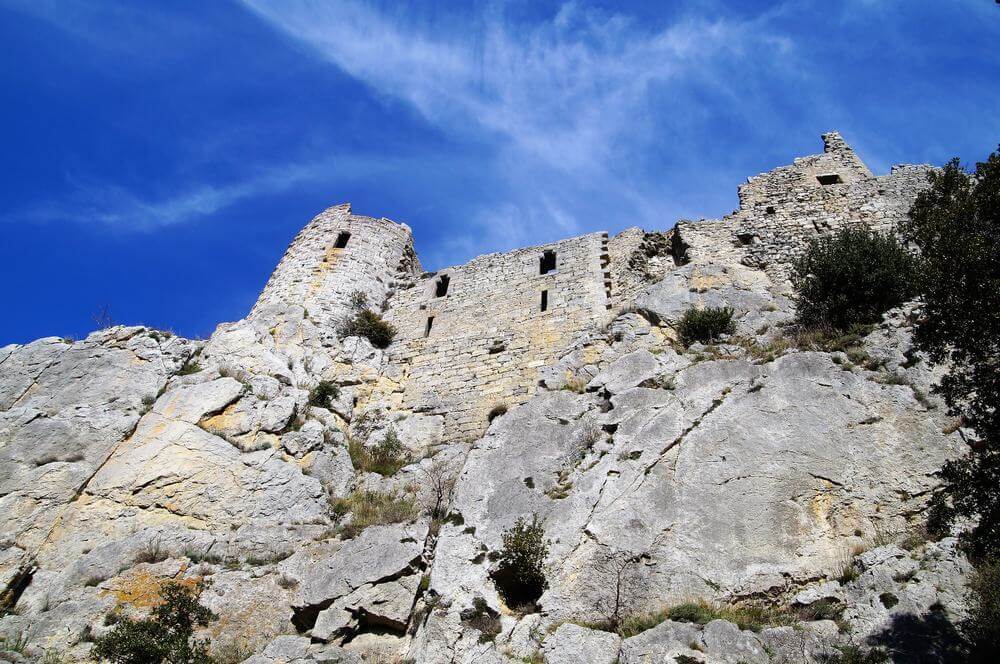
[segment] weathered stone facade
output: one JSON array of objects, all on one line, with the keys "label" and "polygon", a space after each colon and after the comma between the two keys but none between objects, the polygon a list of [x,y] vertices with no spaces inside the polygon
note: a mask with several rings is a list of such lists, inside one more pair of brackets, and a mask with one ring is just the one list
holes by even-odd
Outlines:
[{"label": "weathered stone facade", "polygon": [[[387,220],[353,215],[348,204],[331,207],[312,220],[295,238],[264,290],[251,316],[277,303],[303,305],[307,316],[333,336],[341,319],[350,312],[350,293],[364,291],[372,308],[380,309],[399,332],[388,352],[400,373],[372,390],[367,396],[400,411],[444,416],[444,441],[475,437],[485,430],[491,409],[523,403],[536,392],[539,367],[552,364],[569,350],[580,333],[603,326],[619,309],[629,306],[637,293],[692,257],[732,255],[735,260],[785,276],[790,261],[803,251],[809,239],[849,225],[864,225],[890,233],[904,216],[926,180],[927,166],[897,166],[886,176],[875,177],[836,132],[823,135],[825,153],[796,159],[794,163],[748,179],[739,189],[740,209],[719,221],[681,222],[670,232],[648,232],[632,227],[609,239],[608,233],[595,233],[546,245],[478,257],[466,264],[425,274],[415,254],[410,227]],[[556,262],[545,269],[546,255]]]},{"label": "weathered stone facade", "polygon": [[251,318],[272,305],[295,304],[303,306],[313,321],[332,330],[350,310],[350,297],[353,292],[363,292],[372,306],[379,309],[399,285],[408,283],[422,271],[413,249],[412,234],[408,225],[352,214],[350,203],[329,207],[305,226],[294,239],[266,285],[251,312]]},{"label": "weathered stone facade", "polygon": [[741,262],[752,266],[766,268],[779,274],[787,272],[795,257],[801,254],[811,238],[846,227],[865,225],[879,232],[892,232],[905,217],[917,193],[927,186],[927,175],[930,165],[895,165],[887,175],[875,177],[837,132],[823,134],[824,153],[795,159],[793,164],[751,177],[739,189],[740,208],[720,221],[702,222],[678,222],[677,229],[681,236],[709,237],[709,251],[717,250],[720,242],[739,246],[745,254]]},{"label": "weathered stone facade", "polygon": [[[388,318],[398,329],[397,343],[393,344],[393,356],[407,371],[399,404],[401,409],[445,415],[446,438],[478,436],[485,428],[490,410],[498,406],[509,406],[526,401],[536,391],[538,367],[551,363],[564,353],[578,334],[603,322],[609,307],[608,234],[592,234],[548,245],[482,256],[468,263],[423,276],[410,288],[399,292],[391,301]],[[555,267],[542,271],[547,255]],[[448,280],[446,293],[437,295],[443,280]]]}]

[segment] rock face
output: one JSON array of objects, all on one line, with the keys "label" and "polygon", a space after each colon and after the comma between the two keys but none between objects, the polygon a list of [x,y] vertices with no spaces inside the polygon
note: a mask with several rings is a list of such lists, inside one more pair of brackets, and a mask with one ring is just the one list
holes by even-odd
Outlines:
[{"label": "rock face", "polygon": [[[3,594],[0,637],[27,641],[26,658],[56,651],[69,661],[87,661],[92,638],[112,630],[106,615],[143,616],[166,580],[205,584],[200,601],[219,616],[204,632],[220,657],[241,651],[252,662],[814,662],[848,645],[889,647],[901,661],[939,661],[956,646],[951,624],[963,617],[966,564],[951,539],[928,543],[913,538],[941,463],[964,452],[959,432],[929,388],[941,374],[911,350],[908,306],[894,311],[845,353],[799,350],[782,341],[795,306],[784,268],[809,237],[843,225],[870,222],[889,232],[919,186],[922,167],[907,167],[875,179],[833,133],[823,153],[753,180],[741,193],[741,210],[726,220],[681,225],[669,233],[628,230],[611,240],[601,234],[478,260],[434,274],[421,273],[406,226],[354,215],[343,205],[321,214],[296,238],[248,319],[221,325],[207,342],[193,342],[142,327],[105,329],[77,342],[52,338],[0,349],[0,584]],[[504,531],[536,516],[549,543],[544,586],[535,605],[507,606],[493,581]],[[692,305],[732,307],[737,331],[717,345],[681,347],[673,326]],[[398,326],[400,337],[385,350],[337,332],[357,290]],[[767,617],[748,618],[765,603]],[[523,288],[516,298],[495,290]]]}]

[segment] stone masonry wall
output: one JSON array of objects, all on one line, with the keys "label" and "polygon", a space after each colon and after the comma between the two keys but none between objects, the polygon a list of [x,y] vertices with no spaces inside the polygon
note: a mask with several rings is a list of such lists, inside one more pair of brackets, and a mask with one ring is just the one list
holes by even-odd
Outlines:
[{"label": "stone masonry wall", "polygon": [[[398,286],[407,284],[421,271],[412,246],[412,235],[409,227],[389,220],[353,215],[349,203],[329,208],[318,215],[300,231],[287,250],[251,311],[251,316],[259,315],[270,306],[302,305],[315,323],[334,331],[341,319],[349,313],[350,294],[356,291],[365,293],[372,308],[379,310]],[[336,248],[337,238],[342,232],[351,234],[343,248]]]},{"label": "stone masonry wall", "polygon": [[[511,406],[526,401],[536,391],[538,368],[557,360],[583,330],[601,324],[609,307],[607,234],[596,233],[552,244],[482,256],[464,265],[449,268],[422,277],[410,288],[398,292],[391,300],[387,317],[397,328],[397,340],[390,348],[393,357],[403,368],[402,391],[388,397],[402,410],[444,415],[444,440],[453,440],[482,434],[491,409],[501,404]],[[540,275],[540,262],[546,251],[555,252],[556,269]],[[437,296],[437,284],[443,276],[449,279],[446,295]],[[542,293],[546,294],[546,309],[542,311]]]},{"label": "stone masonry wall", "polygon": [[905,217],[919,191],[928,186],[926,179],[930,166],[894,166],[889,174],[875,177],[836,132],[823,135],[824,153],[795,159],[794,163],[751,178],[739,188],[740,208],[719,222],[678,222],[677,230],[686,243],[693,246],[706,245],[702,253],[713,253],[726,244],[742,248],[744,263],[784,275],[796,257],[802,254],[810,239],[847,227],[865,225],[879,232],[892,232]]},{"label": "stone masonry wall", "polygon": [[[332,207],[317,216],[296,236],[250,314],[255,317],[273,308],[302,305],[311,319],[334,336],[339,322],[349,311],[351,293],[361,290],[399,331],[388,351],[396,363],[394,377],[379,382],[369,396],[397,410],[443,415],[445,441],[477,436],[486,428],[489,411],[499,405],[511,406],[529,400],[537,387],[539,367],[558,361],[585,329],[602,325],[614,312],[628,307],[639,292],[686,260],[735,260],[782,277],[811,238],[851,225],[867,224],[875,230],[891,232],[905,216],[918,192],[926,185],[927,166],[895,166],[888,175],[875,177],[837,133],[823,135],[824,153],[796,159],[794,163],[751,178],[739,188],[740,209],[721,220],[678,223],[672,232],[647,232],[631,227],[609,241],[607,233],[596,233],[543,246],[481,256],[464,265],[424,274],[413,250],[411,231],[406,225],[352,214],[349,204]],[[540,275],[540,262],[546,251],[555,252],[556,269]],[[438,295],[437,286],[442,276],[448,279],[447,293]],[[338,249],[337,237],[350,232],[347,245]],[[542,310],[542,292],[546,292],[546,308]]]}]

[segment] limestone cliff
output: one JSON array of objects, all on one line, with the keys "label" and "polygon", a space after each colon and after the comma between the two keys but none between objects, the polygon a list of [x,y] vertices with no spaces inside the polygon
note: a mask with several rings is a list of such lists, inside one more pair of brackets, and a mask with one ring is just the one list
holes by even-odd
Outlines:
[{"label": "limestone cliff", "polygon": [[[927,166],[904,166],[875,178],[837,134],[827,134],[824,152],[752,179],[740,189],[740,209],[723,220],[682,222],[670,231],[597,234],[475,260],[431,274],[422,271],[406,225],[353,215],[348,205],[323,211],[296,237],[246,320],[220,325],[209,341],[191,341],[141,327],[112,327],[75,342],[53,338],[0,349],[0,583],[4,591],[0,638],[24,637],[28,658],[58,652],[68,661],[87,661],[91,637],[110,630],[107,614],[141,615],[166,579],[207,580],[201,601],[220,616],[206,631],[217,650],[256,652],[247,662],[413,661],[418,662],[813,662],[845,643],[890,643],[916,660],[936,661],[948,641],[911,639],[899,625],[962,617],[965,563],[950,539],[928,544],[913,537],[942,462],[962,453],[961,433],[930,389],[940,372],[911,350],[908,307],[896,310],[848,352],[802,351],[781,342],[782,326],[795,316],[786,267],[810,237],[857,223],[891,233],[924,183]],[[721,619],[702,625],[668,620],[628,638],[590,627],[605,619],[617,560],[624,560],[629,615],[651,615],[668,605],[699,599],[725,606],[765,602],[796,619],[755,631]],[[538,514],[550,542],[545,590],[534,607],[506,607],[490,578],[505,528]],[[716,346],[677,345],[674,326],[687,307],[732,306],[737,333]],[[399,330],[387,349],[337,332],[358,291]],[[386,439],[401,441],[404,460],[390,472],[366,462]],[[378,500],[393,507],[368,526],[360,512]],[[321,383],[332,392],[328,401],[310,394]]]}]

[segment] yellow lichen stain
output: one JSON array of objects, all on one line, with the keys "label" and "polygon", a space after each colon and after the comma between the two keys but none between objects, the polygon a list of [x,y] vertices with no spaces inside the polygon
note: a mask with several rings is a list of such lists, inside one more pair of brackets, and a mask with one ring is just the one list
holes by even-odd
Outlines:
[{"label": "yellow lichen stain", "polygon": [[205,429],[212,432],[220,432],[235,429],[239,429],[246,415],[237,412],[237,407],[238,401],[228,406],[219,414],[204,419],[200,422],[200,426]]},{"label": "yellow lichen stain", "polygon": [[[158,420],[154,425],[150,427],[148,431],[143,434],[143,438],[147,440],[155,440],[167,432],[167,423],[162,420]],[[165,416],[169,417],[169,413],[164,411]],[[128,440],[131,442],[136,437],[134,436]]]},{"label": "yellow lichen stain", "polygon": [[[113,579],[108,582],[109,588],[99,591],[101,596],[113,596],[119,604],[128,604],[139,609],[149,609],[162,603],[161,590],[166,582],[175,581],[181,585],[193,590],[198,586],[202,578],[198,576],[176,579],[155,574],[147,569],[133,570]],[[182,565],[180,572],[185,572],[186,565]]]},{"label": "yellow lichen stain", "polygon": [[724,285],[727,281],[718,275],[712,274],[704,274],[699,271],[695,271],[691,278],[690,287],[700,292],[705,290]]},{"label": "yellow lichen stain", "polygon": [[312,297],[322,287],[325,277],[336,263],[342,251],[337,249],[331,245],[326,248],[323,259],[319,262],[314,270],[307,293],[307,297]]},{"label": "yellow lichen stain", "polygon": [[592,345],[584,348],[583,351],[583,364],[594,364],[601,358],[601,352],[597,347]]},{"label": "yellow lichen stain", "polygon": [[829,516],[834,503],[834,496],[828,492],[831,485],[828,481],[823,481],[826,490],[821,490],[810,500],[810,508],[815,518],[824,523],[828,522]]}]

